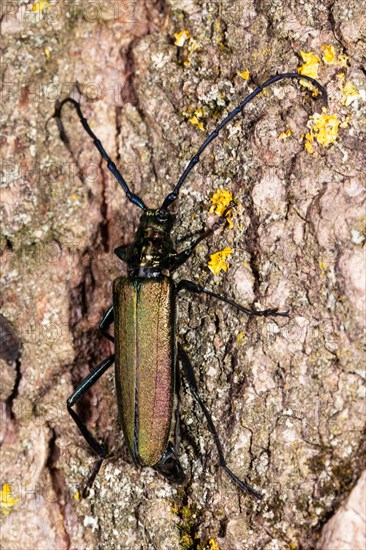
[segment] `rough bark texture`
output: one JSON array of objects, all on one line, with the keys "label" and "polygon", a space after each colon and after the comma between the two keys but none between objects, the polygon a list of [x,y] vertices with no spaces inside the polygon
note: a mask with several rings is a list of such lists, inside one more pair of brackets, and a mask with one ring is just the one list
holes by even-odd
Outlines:
[{"label": "rough bark texture", "polygon": [[[294,2],[258,0],[107,2],[52,2],[43,15],[31,10],[33,2],[3,2],[1,24],[2,107],[0,116],[2,169],[2,313],[13,324],[23,343],[19,361],[1,364],[2,426],[1,482],[10,484],[17,501],[2,518],[1,543],[2,550],[111,548],[148,549],[204,548],[239,549],[334,549],[322,528],[354,486],[361,473],[363,451],[363,353],[361,343],[365,309],[364,254],[365,113],[361,97],[347,107],[341,104],[337,73],[344,72],[365,98],[364,54],[366,21],[364,3],[352,0]],[[309,114],[321,110],[321,103],[294,83],[281,83],[256,99],[207,151],[186,184],[175,207],[178,222],[174,235],[177,240],[211,222],[208,212],[210,194],[219,187],[231,189],[238,201],[234,226],[201,245],[179,274],[257,308],[275,307],[292,312],[289,319],[250,319],[212,300],[186,295],[179,298],[179,335],[193,362],[202,394],[218,428],[231,469],[266,495],[260,503],[241,493],[217,466],[216,451],[201,413],[183,381],[181,412],[182,433],[181,454],[188,480],[182,488],[170,485],[153,470],[136,471],[129,457],[118,424],[112,371],[88,393],[79,410],[99,439],[105,441],[111,453],[87,501],[73,498],[96,461],[66,411],[65,400],[93,366],[110,353],[111,346],[98,334],[97,323],[111,301],[111,282],[125,270],[112,253],[114,247],[131,241],[141,213],[128,202],[71,110],[65,107],[64,118],[71,139],[72,157],[60,140],[52,115],[55,101],[78,90],[86,117],[134,190],[150,205],[159,205],[204,137],[253,87],[274,73],[297,70],[301,50],[322,54],[321,45],[330,44],[349,57],[347,69],[323,64],[318,78],[328,87],[331,111],[347,122],[335,144],[310,156],[302,141]],[[234,249],[228,272],[213,278],[206,265],[210,253],[230,245]],[[194,51],[174,45],[174,33],[187,28],[199,47]],[[202,110],[204,133],[188,120],[198,108]],[[289,127],[293,135],[284,142],[277,137]],[[252,77],[247,83],[236,72],[248,69]],[[353,539],[342,550],[359,547]]]}]

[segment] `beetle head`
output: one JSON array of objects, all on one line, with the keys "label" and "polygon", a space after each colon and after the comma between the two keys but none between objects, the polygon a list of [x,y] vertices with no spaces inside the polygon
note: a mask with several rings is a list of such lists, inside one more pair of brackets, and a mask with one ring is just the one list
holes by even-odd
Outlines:
[{"label": "beetle head", "polygon": [[147,209],[142,215],[140,219],[140,224],[147,228],[151,228],[165,234],[170,232],[173,226],[175,218],[168,210],[164,209]]}]

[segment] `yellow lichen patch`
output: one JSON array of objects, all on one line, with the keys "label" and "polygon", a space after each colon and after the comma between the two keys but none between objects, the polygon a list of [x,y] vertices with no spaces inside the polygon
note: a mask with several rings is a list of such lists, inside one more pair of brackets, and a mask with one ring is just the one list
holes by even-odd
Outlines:
[{"label": "yellow lichen patch", "polygon": [[345,54],[341,54],[336,57],[336,51],[335,49],[332,45],[328,44],[330,45],[325,45],[321,46],[321,48],[324,52],[322,59],[322,60],[325,64],[338,66],[341,67],[346,67],[348,58]]},{"label": "yellow lichen patch", "polygon": [[324,260],[320,259],[319,259],[318,263],[321,273],[322,278],[324,278],[329,267],[328,265]]},{"label": "yellow lichen patch", "polygon": [[350,121],[350,116],[346,116],[346,117],[343,122],[338,125],[342,128],[346,128],[348,127],[349,119]]},{"label": "yellow lichen patch", "polygon": [[314,150],[312,146],[312,143],[314,139],[312,135],[309,133],[308,132],[305,136],[305,146],[304,144],[306,151],[310,154],[314,154]]},{"label": "yellow lichen patch", "polygon": [[351,105],[353,101],[357,100],[361,96],[356,86],[349,81],[347,81],[344,86],[343,85],[342,92],[341,101],[343,105],[347,106]]},{"label": "yellow lichen patch", "polygon": [[185,66],[189,66],[191,61],[192,55],[200,46],[199,42],[195,40],[192,38],[190,38],[188,45],[188,52],[187,60],[183,62]]},{"label": "yellow lichen patch", "polygon": [[221,216],[225,210],[230,204],[233,200],[233,196],[231,192],[227,190],[223,189],[218,189],[211,198],[212,205],[210,208],[210,213],[215,213]]},{"label": "yellow lichen patch", "polygon": [[279,139],[285,139],[291,136],[292,135],[292,131],[289,129],[288,129],[284,132],[283,132],[279,135]]},{"label": "yellow lichen patch", "polygon": [[32,7],[32,11],[35,12],[41,12],[45,9],[47,9],[51,7],[51,5],[48,1],[44,0],[42,0],[40,1],[35,3]]},{"label": "yellow lichen patch", "polygon": [[302,58],[305,63],[297,69],[299,74],[309,76],[313,78],[317,78],[318,74],[318,69],[320,62],[320,60],[318,56],[312,52],[305,52],[301,51],[300,53]]},{"label": "yellow lichen patch", "polygon": [[310,153],[315,153],[312,147],[312,143],[315,139],[321,146],[326,147],[335,142],[338,136],[338,130],[340,123],[336,115],[320,114],[317,113],[312,116],[313,122],[309,132],[306,135],[305,148]]},{"label": "yellow lichen patch", "polygon": [[14,506],[18,503],[20,499],[11,495],[11,488],[9,484],[5,484],[2,486],[2,490],[0,490],[0,506],[2,514],[7,515],[9,514],[13,506]]},{"label": "yellow lichen patch", "polygon": [[[312,52],[307,52],[301,51],[300,54],[305,63],[300,67],[298,69],[298,73],[302,75],[308,76],[312,78],[317,79],[318,75],[318,68],[320,63],[320,59],[317,55]],[[318,94],[318,90],[309,82],[305,80],[300,80],[301,85],[312,90],[316,96]]]},{"label": "yellow lichen patch", "polygon": [[190,32],[187,30],[183,30],[177,33],[174,33],[175,40],[174,44],[179,47],[183,47],[185,43],[190,37]]},{"label": "yellow lichen patch", "polygon": [[218,20],[215,24],[215,29],[216,33],[215,40],[220,50],[225,50],[226,48],[224,41],[225,41],[225,33],[223,29],[220,21]]},{"label": "yellow lichen patch", "polygon": [[193,116],[189,118],[189,122],[194,125],[198,127],[203,133],[205,130],[203,123],[200,120],[200,119],[203,115],[203,111],[200,109],[199,109],[194,112]]},{"label": "yellow lichen patch", "polygon": [[74,500],[79,501],[80,499],[80,495],[79,491],[76,491],[74,495]]},{"label": "yellow lichen patch", "polygon": [[336,115],[319,114],[315,114],[313,117],[314,122],[312,130],[318,143],[324,147],[326,147],[331,144],[335,142],[338,136],[338,129],[340,121],[338,119]]},{"label": "yellow lichen patch", "polygon": [[208,266],[212,273],[216,275],[222,271],[228,271],[229,265],[225,259],[232,254],[232,250],[229,246],[224,249],[215,253],[210,256],[210,261],[208,262]]},{"label": "yellow lichen patch", "polygon": [[242,340],[244,337],[244,332],[239,332],[236,337],[236,342],[239,344]]},{"label": "yellow lichen patch", "polygon": [[338,57],[338,66],[343,67],[347,67],[348,56],[344,54],[340,54]]},{"label": "yellow lichen patch", "polygon": [[247,81],[248,79],[249,81],[249,78],[250,74],[248,70],[244,70],[246,71],[237,71],[237,75],[241,77],[243,79]]},{"label": "yellow lichen patch", "polygon": [[220,548],[217,542],[212,538],[210,539],[209,540],[209,549],[212,550],[220,550]]},{"label": "yellow lichen patch", "polygon": [[[222,216],[224,212],[233,201],[233,197],[231,192],[227,190],[223,189],[218,189],[211,198],[212,205],[211,206],[209,212],[214,213],[220,216]],[[233,226],[232,219],[232,210],[227,212],[226,217],[230,228],[234,227]]]},{"label": "yellow lichen patch", "polygon": [[328,44],[329,45],[325,45],[321,46],[321,48],[324,52],[322,59],[322,61],[326,64],[332,64],[332,65],[336,64],[336,54],[335,49],[332,45]]}]

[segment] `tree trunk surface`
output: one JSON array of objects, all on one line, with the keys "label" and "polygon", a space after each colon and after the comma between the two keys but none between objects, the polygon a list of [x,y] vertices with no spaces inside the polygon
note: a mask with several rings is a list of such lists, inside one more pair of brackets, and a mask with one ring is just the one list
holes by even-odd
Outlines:
[{"label": "tree trunk surface", "polygon": [[[355,0],[315,1],[185,0],[130,2],[29,2],[17,0],[1,6],[1,50],[2,106],[0,115],[2,176],[1,193],[1,264],[3,332],[1,371],[2,422],[1,427],[1,550],[128,549],[289,549],[355,550],[365,545],[361,474],[364,454],[364,355],[362,339],[365,317],[365,76],[364,67],[366,17],[364,4]],[[182,239],[212,224],[217,218],[209,212],[213,192],[221,187],[234,193],[233,228],[222,229],[198,247],[191,259],[174,274],[174,280],[189,279],[250,308],[289,310],[289,317],[252,318],[213,298],[186,293],[179,295],[177,336],[192,361],[201,394],[214,419],[229,467],[265,496],[260,502],[241,492],[219,466],[216,449],[203,415],[182,376],[180,395],[181,440],[179,453],[188,479],[180,486],[170,484],[152,469],[136,470],[126,448],[118,421],[113,368],[88,392],[77,410],[109,452],[87,500],[77,497],[96,460],[66,410],[66,399],[91,370],[114,350],[98,330],[98,323],[111,302],[112,280],[127,271],[113,253],[114,247],[132,242],[141,212],[127,200],[70,106],[63,108],[63,120],[70,139],[68,149],[61,140],[53,114],[56,101],[71,95],[82,103],[82,112],[131,187],[150,207],[158,207],[210,131],[259,84],[278,72],[295,72],[302,63],[301,52],[312,52],[320,58],[318,80],[328,88],[330,112],[341,122],[336,142],[325,147],[313,141],[313,154],[304,147],[311,114],[322,112],[322,101],[295,81],[282,81],[264,91],[220,133],[187,179],[172,210],[177,218],[172,238],[182,250]],[[229,269],[214,276],[207,266],[211,253],[230,247]],[[323,62],[327,44],[335,47],[335,63]],[[21,355],[8,346],[10,336],[21,340]]]}]

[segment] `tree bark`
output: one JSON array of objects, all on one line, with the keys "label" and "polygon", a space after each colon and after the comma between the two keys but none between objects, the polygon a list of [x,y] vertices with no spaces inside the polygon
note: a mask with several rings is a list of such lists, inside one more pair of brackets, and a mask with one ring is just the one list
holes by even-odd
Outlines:
[{"label": "tree bark", "polygon": [[[1,17],[2,110],[0,115],[2,171],[2,314],[13,326],[22,343],[20,358],[12,362],[2,361],[1,467],[3,488],[1,543],[3,550],[111,548],[146,549],[206,548],[234,549],[329,549],[326,521],[345,521],[342,513],[332,517],[361,475],[364,446],[363,362],[362,335],[365,311],[364,213],[365,153],[365,78],[363,69],[366,21],[362,4],[352,0],[299,3],[239,0],[164,2],[55,2],[5,2]],[[216,450],[203,416],[182,379],[181,398],[181,460],[188,477],[184,486],[172,486],[151,469],[135,470],[119,428],[112,370],[84,398],[78,411],[111,453],[86,500],[76,498],[96,460],[66,411],[66,399],[95,365],[110,354],[113,348],[98,332],[98,321],[111,303],[112,280],[126,270],[113,254],[114,247],[132,242],[141,212],[128,201],[70,107],[64,106],[63,117],[72,152],[62,143],[53,117],[55,102],[71,94],[81,102],[84,114],[130,186],[151,208],[160,205],[208,133],[259,84],[278,72],[295,72],[302,63],[300,51],[313,52],[321,58],[328,43],[348,57],[347,66],[320,62],[318,79],[328,89],[330,109],[344,124],[335,143],[326,148],[316,143],[312,155],[303,147],[310,114],[321,112],[322,102],[296,82],[284,81],[263,92],[211,144],[187,180],[173,209],[177,219],[173,235],[176,242],[214,222],[215,216],[209,214],[210,197],[217,188],[229,189],[237,200],[233,228],[220,231],[200,246],[175,279],[190,279],[251,308],[289,310],[289,318],[250,318],[213,299],[187,294],[179,297],[178,338],[191,358],[203,398],[218,429],[227,461],[234,472],[265,495],[261,503],[240,492],[219,467]],[[214,276],[207,267],[210,254],[229,246],[233,248],[228,271]],[[341,87],[350,82],[360,94],[352,102],[342,101]],[[184,46],[176,46],[174,33],[190,31]],[[353,539],[342,550],[359,548]],[[249,81],[237,74],[249,70]],[[292,133],[285,139],[278,137],[288,129]],[[3,485],[10,485],[12,501]]]}]

